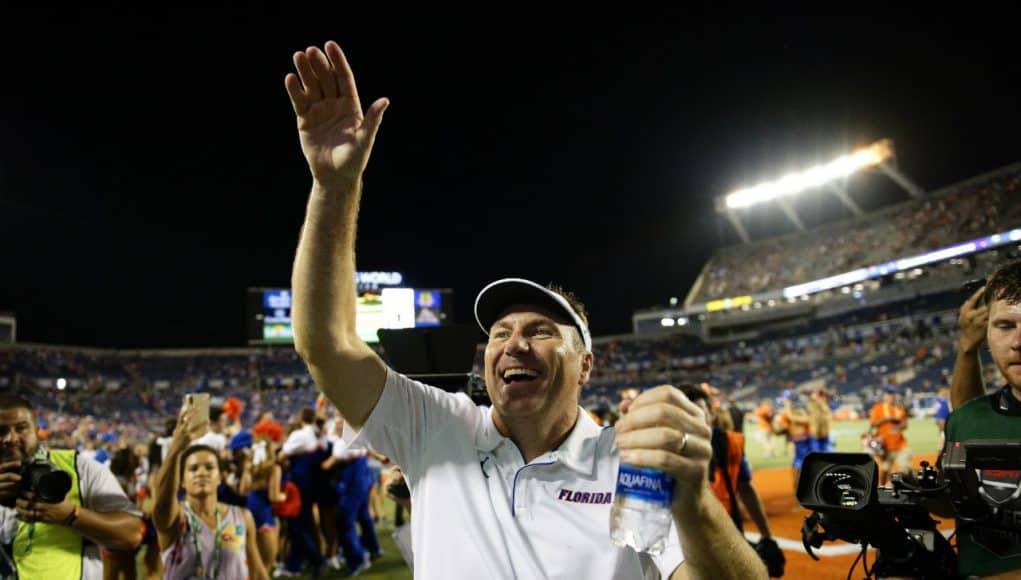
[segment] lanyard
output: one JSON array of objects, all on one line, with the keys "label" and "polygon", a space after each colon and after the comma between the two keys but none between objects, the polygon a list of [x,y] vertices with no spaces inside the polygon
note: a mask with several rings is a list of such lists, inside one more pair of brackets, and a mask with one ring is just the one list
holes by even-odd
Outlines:
[{"label": "lanyard", "polygon": [[[199,578],[206,578],[205,570],[203,566],[201,546],[200,547],[199,536],[202,525],[192,510],[189,504],[185,500],[184,505],[191,529],[196,560],[196,569],[195,576]],[[222,551],[222,532],[226,526],[222,521],[219,504],[216,507],[216,525],[214,535],[214,549],[210,569],[212,573],[208,578],[216,578],[218,573],[219,563]]]},{"label": "lanyard", "polygon": [[[26,544],[24,551],[26,555],[31,552],[35,530],[36,522],[32,521],[27,524],[28,530]],[[40,459],[49,460],[48,450],[40,445],[33,458]]]}]

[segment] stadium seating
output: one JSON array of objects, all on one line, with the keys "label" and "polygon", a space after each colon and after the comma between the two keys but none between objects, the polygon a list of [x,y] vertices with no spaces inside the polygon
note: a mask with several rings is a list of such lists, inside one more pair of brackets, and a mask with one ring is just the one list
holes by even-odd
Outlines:
[{"label": "stadium seating", "polygon": [[[650,338],[631,336],[597,340],[594,349],[596,364],[590,383],[582,391],[583,406],[593,409],[615,409],[621,388],[644,388],[665,383],[707,383],[730,392],[737,402],[750,406],[763,397],[777,397],[801,385],[822,383],[844,395],[874,399],[883,385],[898,381],[906,390],[930,391],[947,384],[954,357],[957,307],[962,297],[957,292],[885,305],[814,320],[798,327],[769,331],[754,341],[708,345],[687,335],[675,334]],[[162,418],[175,414],[184,392],[207,391],[217,397],[237,396],[245,402],[247,422],[263,409],[273,410],[282,421],[313,401],[317,395],[304,365],[293,349],[283,347],[221,350],[124,352],[19,346],[0,349],[0,387],[14,387],[44,407],[58,406],[70,414],[131,419],[158,431]],[[67,388],[54,397],[58,378],[66,379]],[[481,372],[481,347],[474,370]]]},{"label": "stadium seating", "polygon": [[855,219],[785,236],[720,249],[704,267],[700,286],[692,299],[693,305],[715,299],[752,294],[798,284],[899,258],[916,255],[982,236],[1007,230],[1021,224],[1021,171],[997,175],[982,183],[951,189],[938,197],[912,201]]}]

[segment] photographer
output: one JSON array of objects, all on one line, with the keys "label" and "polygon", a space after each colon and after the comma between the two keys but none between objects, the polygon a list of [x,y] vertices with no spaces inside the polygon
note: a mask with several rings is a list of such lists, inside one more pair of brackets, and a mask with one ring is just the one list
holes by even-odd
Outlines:
[{"label": "photographer", "polygon": [[[994,393],[975,398],[955,409],[948,419],[946,433],[947,448],[975,439],[998,439],[1021,440],[1021,260],[1001,266],[990,278],[985,290],[989,306],[986,339],[994,363],[1007,384]],[[959,565],[958,572],[965,576],[974,575],[983,576],[1021,569],[1021,535],[1015,532],[1006,532],[981,522],[967,522],[958,517],[957,528]],[[1011,482],[1009,472],[984,470],[978,475],[981,483],[992,488],[1016,485],[1016,476]],[[1021,513],[1021,505],[1015,500],[1002,505],[999,516],[1003,522],[1014,522]],[[956,393],[951,393],[956,402]]]},{"label": "photographer", "polygon": [[[141,514],[127,497],[111,472],[94,461],[82,457],[73,450],[47,450],[39,445],[32,404],[16,395],[0,395],[0,528],[0,543],[12,544],[13,561],[20,579],[82,578],[88,580],[100,580],[103,576],[103,564],[99,546],[120,550],[134,550],[141,541]],[[62,499],[43,498],[52,491],[49,484],[54,479],[70,480],[70,489]],[[52,471],[59,471],[69,478],[55,477]]]}]

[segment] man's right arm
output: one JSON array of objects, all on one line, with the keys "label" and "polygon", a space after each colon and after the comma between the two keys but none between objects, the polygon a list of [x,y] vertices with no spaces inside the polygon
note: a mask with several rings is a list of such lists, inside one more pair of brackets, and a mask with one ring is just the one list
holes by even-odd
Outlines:
[{"label": "man's right arm", "polygon": [[959,312],[960,335],[956,359],[951,380],[950,395],[952,408],[957,409],[970,400],[985,395],[985,390],[981,374],[981,365],[979,359],[979,350],[985,338],[989,315],[988,305],[976,306],[985,289],[984,285],[965,301]]},{"label": "man's right arm", "polygon": [[356,428],[364,423],[382,392],[386,373],[383,361],[358,337],[355,327],[355,313],[356,299],[354,245],[360,183],[331,190],[317,183],[311,194],[292,275],[293,302],[292,315],[296,350],[306,363],[316,385]]},{"label": "man's right arm", "polygon": [[325,51],[312,47],[293,56],[297,74],[286,75],[285,84],[297,117],[301,145],[313,177],[313,185],[292,274],[292,316],[296,350],[306,363],[317,386],[356,429],[365,422],[382,392],[386,375],[385,365],[357,335],[355,323],[356,295],[354,245],[363,173],[388,100],[379,99],[363,114],[354,79],[345,57],[333,41],[326,43]]}]

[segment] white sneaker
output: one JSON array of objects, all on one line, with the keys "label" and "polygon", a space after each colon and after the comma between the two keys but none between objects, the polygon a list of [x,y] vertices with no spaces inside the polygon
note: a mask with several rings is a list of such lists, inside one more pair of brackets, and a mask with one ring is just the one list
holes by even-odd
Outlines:
[{"label": "white sneaker", "polygon": [[338,556],[334,555],[334,556],[328,559],[326,563],[329,568],[333,570],[340,570],[343,566]]},{"label": "white sneaker", "polygon": [[298,577],[302,574],[295,572],[288,571],[284,568],[280,568],[273,571],[273,578],[290,577]]},{"label": "white sneaker", "polygon": [[363,562],[357,569],[353,570],[346,575],[348,577],[352,577],[357,576],[366,571],[371,567],[372,563],[367,557]]}]

